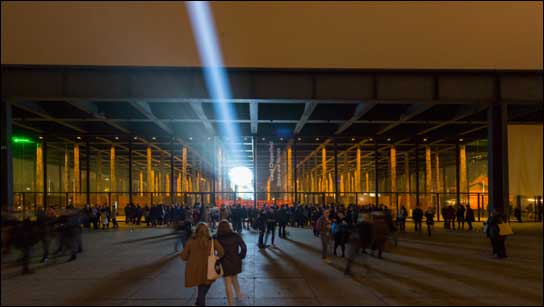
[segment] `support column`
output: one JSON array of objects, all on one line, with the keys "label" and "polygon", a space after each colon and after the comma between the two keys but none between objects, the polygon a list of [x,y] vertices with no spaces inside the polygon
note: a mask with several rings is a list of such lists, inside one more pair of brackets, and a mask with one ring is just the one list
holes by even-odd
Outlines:
[{"label": "support column", "polygon": [[[129,204],[133,204],[133,155],[132,140],[129,139],[129,145],[128,143],[129,149],[128,157],[129,161],[128,169],[129,171]],[[140,179],[141,181],[141,177],[140,175]]]},{"label": "support column", "polygon": [[507,125],[507,105],[497,101],[491,105],[488,110],[488,164],[489,182],[488,191],[489,195],[488,202],[488,209],[490,212],[494,209],[500,212],[504,212],[506,205],[509,201],[508,163],[508,148]]},{"label": "support column", "polygon": [[405,177],[404,184],[405,185],[404,189],[406,193],[405,196],[405,204],[409,209],[411,205],[410,186],[410,182],[409,161],[409,153],[405,151],[404,158],[404,179]]},{"label": "support column", "polygon": [[80,157],[79,144],[75,142],[74,147],[74,194],[73,203],[74,207],[79,204],[80,182]]},{"label": "support column", "polygon": [[36,170],[35,187],[34,189],[37,194],[35,205],[42,204],[43,197],[45,188],[43,172],[44,171],[43,146],[43,142],[38,142],[36,145]]},{"label": "support column", "polygon": [[296,187],[293,188],[294,183],[293,178],[292,154],[292,149],[291,145],[288,145],[287,150],[287,158],[286,156],[287,161],[286,165],[287,171],[287,181],[286,185],[287,187],[286,192],[288,192],[288,199],[289,201],[293,200],[292,193],[293,189],[296,190]]},{"label": "support column", "polygon": [[338,167],[338,156],[337,143],[335,138],[334,143],[334,186],[335,200],[335,204],[336,206],[339,202],[339,186]]},{"label": "support column", "polygon": [[328,186],[326,183],[327,179],[327,167],[326,163],[327,159],[327,155],[325,146],[323,146],[322,149],[322,174],[321,187],[322,185],[321,191],[326,192],[327,192]]},{"label": "support column", "polygon": [[88,140],[86,142],[86,171],[86,204],[90,205],[91,204],[90,195],[90,144]]},{"label": "support column", "polygon": [[[294,163],[294,175],[293,173],[295,185],[294,189],[295,197],[294,202],[297,203],[298,203],[298,183],[297,164],[297,142],[295,137],[293,143]],[[303,189],[304,179],[303,179],[301,187],[301,189]]]},{"label": "support column", "polygon": [[379,199],[378,195],[379,191],[379,185],[378,166],[378,143],[376,138],[375,137],[374,150],[374,156],[375,180],[375,205],[378,206],[379,206]]},{"label": "support column", "polygon": [[[110,191],[111,193],[115,193],[117,192],[116,179],[116,153],[114,144],[112,144],[110,148]],[[117,198],[118,200],[118,196],[117,194]]]},{"label": "support column", "polygon": [[175,198],[175,185],[174,168],[175,170],[174,161],[174,143],[172,140],[171,144],[170,159],[170,175],[168,179],[169,179],[169,191],[171,203],[174,204],[176,203]]},{"label": "support column", "polygon": [[361,150],[359,146],[358,146],[356,150],[356,165],[355,184],[355,192],[360,192],[361,190]]},{"label": "support column", "polygon": [[[459,171],[460,179],[460,193],[465,193],[469,192],[468,185],[467,167],[466,152],[466,148],[465,144],[460,144],[459,150],[459,157],[460,161],[459,165],[460,169]],[[467,196],[466,193],[465,196]]]},{"label": "support column", "polygon": [[154,179],[152,167],[152,151],[150,145],[147,145],[146,154],[146,159],[147,179],[147,187],[146,192],[150,192],[153,193],[154,191],[154,187],[153,189],[154,183]]},{"label": "support column", "polygon": [[1,203],[2,209],[9,209],[13,208],[13,171],[12,148],[11,136],[12,132],[12,108],[10,102],[5,100],[0,102],[2,106],[0,134],[1,134],[1,174],[0,187]]},{"label": "support column", "polygon": [[46,210],[48,206],[47,194],[48,192],[47,186],[48,188],[47,181],[47,157],[48,151],[47,146],[47,142],[44,140],[42,144],[43,148],[43,166],[44,164],[43,173],[43,180],[44,184],[43,197],[43,204],[44,210]]},{"label": "support column", "polygon": [[254,135],[252,140],[253,144],[253,171],[254,175],[253,182],[254,194],[253,192],[254,198],[254,208],[257,208],[257,165],[256,161],[257,157],[257,140],[255,136]]},{"label": "support column", "polygon": [[460,204],[460,145],[457,141],[456,143],[456,149],[455,147],[456,153],[456,204]]},{"label": "support column", "polygon": [[[398,192],[397,189],[397,180],[396,165],[397,167],[396,150],[395,145],[391,145],[390,152],[390,171],[391,183],[391,187],[390,191],[391,191],[390,197],[393,197],[394,193]],[[396,198],[395,203],[398,202]]]},{"label": "support column", "polygon": [[420,198],[419,179],[419,145],[417,140],[416,139],[415,148],[415,164],[416,188],[416,206],[419,206],[420,204]]},{"label": "support column", "polygon": [[431,154],[431,150],[429,145],[425,145],[425,150],[425,193],[430,193],[425,195],[426,203],[427,207],[428,206],[432,204],[432,194],[430,194],[432,191],[432,173]]}]

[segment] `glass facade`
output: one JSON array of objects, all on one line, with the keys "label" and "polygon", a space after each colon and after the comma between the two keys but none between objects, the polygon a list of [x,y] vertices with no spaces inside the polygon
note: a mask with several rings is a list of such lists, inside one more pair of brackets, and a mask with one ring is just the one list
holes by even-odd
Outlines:
[{"label": "glass facade", "polygon": [[[140,205],[177,203],[188,205],[215,203],[220,206],[237,203],[260,206],[300,203],[320,205],[326,203],[337,203],[346,205],[386,205],[395,212],[403,205],[410,211],[418,205],[424,209],[431,206],[438,212],[445,207],[460,202],[473,208],[483,215],[487,205],[487,140],[472,140],[467,142],[435,143],[424,141],[413,144],[386,139],[331,137],[282,138],[248,137],[232,140],[218,137],[201,140],[150,139],[107,137],[90,137],[85,139],[69,139],[55,138],[22,144],[13,144],[14,197],[16,210],[34,210],[45,205],[60,207],[71,205],[82,207],[87,203],[111,206],[117,205],[121,209],[131,202]],[[252,179],[241,185],[233,182],[229,173],[235,166],[244,166],[250,170]],[[534,197],[530,195],[511,195],[511,201],[525,203]]]}]

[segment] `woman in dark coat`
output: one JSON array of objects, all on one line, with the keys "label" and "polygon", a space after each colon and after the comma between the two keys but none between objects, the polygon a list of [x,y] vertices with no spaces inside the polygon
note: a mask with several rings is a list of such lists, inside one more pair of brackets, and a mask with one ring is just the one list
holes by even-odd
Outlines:
[{"label": "woman in dark coat", "polygon": [[242,272],[242,260],[246,257],[247,249],[246,245],[241,236],[233,231],[229,222],[224,220],[219,223],[217,235],[217,238],[223,248],[225,253],[221,261],[224,273],[225,288],[229,306],[233,306],[234,302],[233,301],[232,289],[234,288],[238,301],[242,300],[244,296],[241,293],[237,275]]}]

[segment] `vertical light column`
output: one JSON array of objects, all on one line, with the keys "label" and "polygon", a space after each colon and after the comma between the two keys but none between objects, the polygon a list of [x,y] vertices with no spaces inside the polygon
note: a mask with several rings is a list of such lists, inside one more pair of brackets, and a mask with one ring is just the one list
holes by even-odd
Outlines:
[{"label": "vertical light column", "polygon": [[271,200],[271,194],[270,196],[271,188],[271,181],[270,176],[267,181],[267,187],[266,185],[267,193],[267,202],[270,202]]},{"label": "vertical light column", "polygon": [[[97,151],[97,165],[96,184],[96,191],[99,192],[103,192],[103,188],[102,186],[103,182],[102,169],[102,156],[101,151]],[[99,197],[97,197],[97,201],[100,203],[101,202],[101,198]]]},{"label": "vertical light column", "polygon": [[168,196],[169,197],[171,193],[170,176],[169,174],[166,174],[166,178],[165,182],[166,188],[166,196]]},{"label": "vertical light column", "polygon": [[[425,174],[426,185],[425,192],[429,193],[432,192],[432,169],[431,150],[429,145],[426,145],[425,150],[426,171]],[[425,198],[427,200],[427,204],[425,205],[432,205],[432,196],[431,194],[427,194]]]},{"label": "vertical light column", "polygon": [[397,192],[397,176],[396,169],[397,163],[396,154],[396,150],[395,145],[391,145],[390,152],[390,170],[391,188],[391,192]]},{"label": "vertical light column", "polygon": [[368,171],[366,172],[365,173],[365,192],[370,193],[370,186],[369,175]]},{"label": "vertical light column", "polygon": [[146,163],[147,171],[147,192],[153,193],[154,189],[154,179],[152,165],[152,150],[149,144],[147,147]]},{"label": "vertical light column", "polygon": [[144,195],[144,184],[143,173],[141,169],[139,171],[139,193],[140,197],[143,197]]},{"label": "vertical light column", "polygon": [[[348,192],[349,181],[348,174],[348,154],[346,151],[343,156],[343,165],[340,185],[342,188],[340,192],[344,192],[342,193]],[[344,201],[345,203],[348,199],[344,194]]]},{"label": "vertical light column", "polygon": [[290,192],[287,194],[289,200],[292,200],[292,196],[291,193],[294,189],[293,188],[293,175],[292,156],[292,147],[289,145],[287,149],[287,185],[287,190],[285,191]]},{"label": "vertical light column", "polygon": [[116,155],[115,146],[112,144],[110,148],[110,191],[113,192],[117,192],[116,179]]},{"label": "vertical light column", "polygon": [[182,177],[182,173],[181,170],[178,174],[177,181],[176,183],[177,187],[176,192],[177,190],[177,196],[181,196],[182,180],[183,180]]},{"label": "vertical light column", "polygon": [[185,182],[187,174],[187,149],[186,147],[182,147],[182,155],[181,174],[181,179],[180,184],[184,185],[183,186],[183,192],[185,192],[189,189],[187,189],[187,185]]},{"label": "vertical light column", "polygon": [[460,166],[459,174],[460,178],[460,193],[464,193],[468,192],[468,182],[467,173],[466,152],[466,148],[465,144],[460,144],[459,152]]},{"label": "vertical light column", "polygon": [[[164,190],[164,153],[162,152],[160,153],[159,166],[159,172],[157,176],[157,182],[156,191],[157,193],[165,191]],[[161,198],[162,200],[162,194],[160,194]]]},{"label": "vertical light column", "polygon": [[355,181],[355,192],[359,192],[361,189],[361,150],[359,146],[358,146],[356,150],[356,162]]},{"label": "vertical light column", "polygon": [[323,146],[322,149],[322,191],[327,192],[328,192],[327,175],[327,164],[326,166],[327,155],[325,146]]},{"label": "vertical light column", "polygon": [[43,164],[43,144],[40,142],[37,143],[36,152],[36,173],[35,188],[37,205],[42,203],[42,193],[37,193],[44,191],[45,188],[43,180],[44,165]]},{"label": "vertical light column", "polygon": [[[406,193],[410,192],[410,182],[409,163],[409,153],[405,151],[404,164],[404,185],[405,185],[404,190]],[[411,200],[411,196],[407,193],[405,198],[406,204],[405,204],[409,209],[411,204],[410,198]]]},{"label": "vertical light column", "polygon": [[438,150],[435,154],[435,182],[436,192],[440,193],[441,192],[442,192],[440,177],[439,159],[439,155]]},{"label": "vertical light column", "polygon": [[76,142],[74,145],[74,194],[73,200],[74,200],[73,204],[74,206],[78,204],[79,202],[80,182],[80,170],[79,159],[80,155],[79,150],[79,146]]},{"label": "vertical light column", "polygon": [[69,154],[67,148],[65,149],[64,166],[64,178],[63,182],[64,188],[63,192],[69,192],[69,185],[70,187],[69,180]]}]

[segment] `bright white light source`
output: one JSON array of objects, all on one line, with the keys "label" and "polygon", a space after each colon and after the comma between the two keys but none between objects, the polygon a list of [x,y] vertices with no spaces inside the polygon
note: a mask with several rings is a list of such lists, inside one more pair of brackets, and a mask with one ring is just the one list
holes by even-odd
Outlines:
[{"label": "bright white light source", "polygon": [[253,175],[252,171],[248,168],[247,167],[239,166],[240,167],[235,167],[230,169],[228,174],[229,174],[230,181],[236,185],[241,186],[251,186],[253,179]]}]

